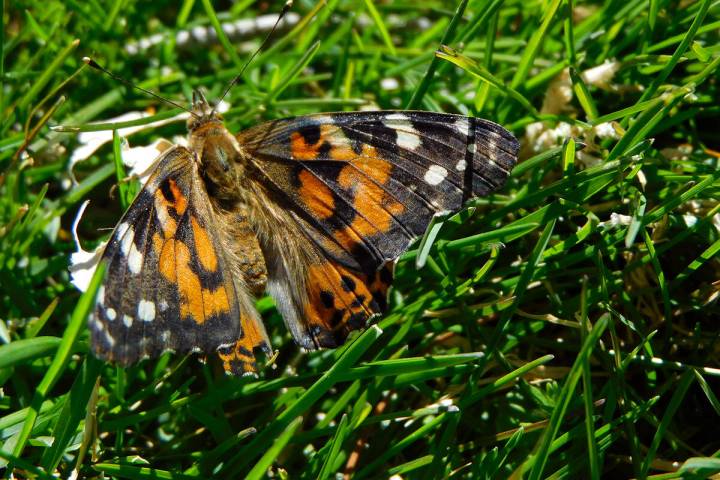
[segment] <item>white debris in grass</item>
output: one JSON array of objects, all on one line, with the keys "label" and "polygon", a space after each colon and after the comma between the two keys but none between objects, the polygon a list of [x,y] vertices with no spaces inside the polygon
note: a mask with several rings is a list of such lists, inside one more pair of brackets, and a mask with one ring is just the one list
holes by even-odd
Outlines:
[{"label": "white debris in grass", "polygon": [[383,90],[389,91],[396,90],[398,89],[400,85],[397,79],[392,77],[386,77],[381,80],[380,85]]},{"label": "white debris in grass", "polygon": [[626,226],[629,226],[632,221],[633,217],[631,216],[616,213],[615,211],[610,214],[610,219],[599,223],[599,226],[607,228],[614,228]]},{"label": "white debris in grass", "polygon": [[588,85],[595,86],[604,89],[612,89],[611,83],[610,83],[620,68],[621,64],[617,61],[606,60],[604,63],[586,70],[581,73],[582,80]]},{"label": "white debris in grass", "polygon": [[87,206],[90,202],[87,200],[80,206],[72,225],[72,233],[76,248],[76,252],[71,254],[69,270],[71,278],[71,283],[80,291],[85,292],[88,288],[93,275],[96,269],[103,251],[107,242],[102,242],[94,251],[85,251],[82,247],[77,232],[77,227]]},{"label": "white debris in grass", "polygon": [[[599,157],[592,154],[595,138],[601,139],[619,139],[624,133],[616,122],[607,122],[591,127],[584,127],[580,122],[573,124],[561,121],[556,122],[538,121],[526,126],[525,142],[532,154],[544,151],[562,144],[569,137],[581,138],[589,146],[585,151],[577,151],[577,159],[586,166],[594,165],[600,161]],[[540,112],[549,115],[561,115],[566,114],[572,116],[575,112],[571,102],[574,95],[569,69],[565,69],[556,78],[552,80],[546,92]],[[620,63],[615,61],[607,61],[602,64],[582,72],[581,77],[587,85],[606,89],[610,89],[610,83],[620,67]]]},{"label": "white debris in grass", "polygon": [[596,136],[601,139],[616,139],[616,140],[620,138],[620,133],[616,128],[614,122],[605,122],[594,126],[593,129]]},{"label": "white debris in grass", "polygon": [[[239,19],[234,21],[221,23],[221,28],[231,41],[236,40],[241,37],[251,37],[263,32],[269,31],[274,25],[278,18],[278,14],[268,14],[253,18]],[[175,35],[175,43],[178,48],[185,48],[192,43],[204,45],[217,42],[217,33],[211,25],[204,25],[178,31]],[[156,33],[135,42],[128,43],[125,48],[126,52],[130,55],[142,54],[153,46],[167,43],[169,39],[168,33]],[[294,26],[300,21],[301,17],[298,13],[290,11],[286,13],[278,25],[280,29]]]}]

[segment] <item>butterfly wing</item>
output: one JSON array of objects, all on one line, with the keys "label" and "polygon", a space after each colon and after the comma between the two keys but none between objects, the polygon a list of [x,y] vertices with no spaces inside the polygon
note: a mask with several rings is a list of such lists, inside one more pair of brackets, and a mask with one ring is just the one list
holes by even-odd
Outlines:
[{"label": "butterfly wing", "polygon": [[[389,275],[381,268],[406,249],[411,241],[423,233],[433,215],[439,212],[458,210],[469,197],[485,195],[502,185],[516,161],[519,147],[517,140],[502,127],[489,121],[462,116],[427,112],[380,111],[312,115],[269,122],[241,133],[237,139],[250,158],[252,176],[267,188],[270,197],[276,201],[313,246],[301,282],[292,279],[292,267],[280,264],[270,269],[270,289],[297,341],[308,348],[341,344],[345,334],[382,309],[377,301],[387,289]],[[303,292],[289,284],[294,281],[304,287]],[[266,244],[267,250],[280,249]]]},{"label": "butterfly wing", "polygon": [[93,350],[96,356],[126,365],[142,358],[153,357],[166,350],[182,352],[195,351],[220,355],[226,371],[241,373],[255,370],[254,347],[270,350],[263,326],[245,289],[233,278],[224,249],[216,233],[218,229],[191,152],[183,147],[175,146],[162,155],[153,174],[115,229],[101,258],[106,264],[106,276],[89,322]]}]

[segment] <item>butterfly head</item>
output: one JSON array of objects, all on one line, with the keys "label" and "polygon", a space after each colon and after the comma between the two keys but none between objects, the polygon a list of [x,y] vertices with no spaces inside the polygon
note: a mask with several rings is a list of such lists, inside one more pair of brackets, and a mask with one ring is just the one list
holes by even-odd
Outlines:
[{"label": "butterfly head", "polygon": [[222,116],[213,109],[200,91],[194,91],[193,96],[192,111],[193,115],[188,119],[189,147],[196,155],[205,178],[212,186],[215,195],[222,197],[226,192],[230,197],[236,186],[237,178],[237,164],[239,157],[239,146],[234,136],[229,133],[223,122]]},{"label": "butterfly head", "polygon": [[200,90],[195,90],[193,93],[193,98],[191,110],[192,114],[188,120],[188,130],[192,132],[208,124],[222,124],[222,116],[209,104],[204,95]]}]

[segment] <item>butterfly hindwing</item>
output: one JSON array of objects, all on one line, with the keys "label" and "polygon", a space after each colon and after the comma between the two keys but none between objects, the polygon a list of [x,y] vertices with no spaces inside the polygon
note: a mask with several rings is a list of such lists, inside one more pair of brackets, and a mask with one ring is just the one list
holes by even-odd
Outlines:
[{"label": "butterfly hindwing", "polygon": [[237,373],[255,370],[252,349],[257,346],[269,349],[265,333],[245,291],[235,285],[223,247],[215,234],[216,228],[208,197],[201,183],[191,151],[177,146],[163,153],[154,172],[114,231],[101,259],[107,264],[106,276],[89,323],[96,356],[126,364],[170,350],[182,352],[195,351],[219,354],[227,370]]},{"label": "butterfly hindwing", "polygon": [[[407,248],[410,242],[424,232],[433,215],[439,212],[459,210],[469,197],[485,195],[503,184],[516,160],[519,146],[514,137],[502,127],[489,121],[462,116],[427,112],[380,111],[311,115],[268,122],[237,135],[238,141],[249,155],[253,179],[267,187],[270,197],[310,242],[302,279],[293,281],[289,265],[277,265],[269,270],[271,293],[297,341],[306,348],[329,347],[340,344],[349,331],[361,327],[373,314],[382,312],[381,302],[369,301],[375,284],[374,297],[383,296],[392,277],[384,267]],[[269,250],[281,249],[270,245]]]},{"label": "butterfly hindwing", "polygon": [[306,302],[301,308],[309,332],[317,346],[333,348],[343,344],[350,331],[363,328],[372,317],[383,312],[386,307],[387,290],[392,280],[392,276],[389,265],[375,272],[368,274],[350,270],[330,260],[325,260],[312,265],[308,272],[308,297]]}]

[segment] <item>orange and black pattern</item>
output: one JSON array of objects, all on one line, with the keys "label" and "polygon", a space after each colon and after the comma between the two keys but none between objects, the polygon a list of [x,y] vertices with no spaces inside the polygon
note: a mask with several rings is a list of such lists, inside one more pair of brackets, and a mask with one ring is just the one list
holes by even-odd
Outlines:
[{"label": "orange and black pattern", "polygon": [[225,254],[213,233],[217,227],[209,210],[210,202],[202,186],[190,152],[183,147],[177,146],[163,154],[154,173],[115,229],[101,259],[107,264],[106,279],[99,292],[95,308],[89,320],[93,350],[98,357],[126,365],[142,358],[153,357],[166,350],[217,352],[229,370],[239,373],[255,368],[252,349],[258,347],[270,353],[270,348],[262,325],[255,327],[257,313],[241,310],[235,285],[231,278]]},{"label": "orange and black pattern", "polygon": [[[269,186],[276,199],[286,205],[308,238],[316,247],[321,260],[312,263],[309,269],[309,299],[278,302],[278,307],[300,345],[309,349],[341,345],[350,331],[364,327],[371,316],[384,312],[386,292],[392,280],[388,263],[404,252],[412,240],[422,235],[434,214],[459,210],[469,197],[485,195],[503,184],[516,161],[519,145],[511,134],[496,123],[464,116],[414,111],[383,111],[313,115],[268,122],[239,134],[238,139],[252,159],[254,178]],[[273,296],[292,297],[292,288],[286,288]],[[272,277],[283,273],[270,271]]]},{"label": "orange and black pattern", "polygon": [[411,111],[383,111],[312,115],[269,122],[242,133],[237,138],[251,155],[257,168],[258,180],[275,187],[274,192],[295,207],[294,212],[313,226],[310,236],[318,241],[328,254],[367,273],[376,270],[381,263],[395,258],[406,249],[411,240],[422,235],[432,216],[438,212],[457,211],[470,196],[483,196],[502,185],[516,161],[518,144],[514,137],[502,127],[489,121],[456,115]]},{"label": "orange and black pattern", "polygon": [[169,350],[217,355],[227,373],[240,374],[257,371],[255,351],[272,352],[261,318],[253,307],[253,294],[268,289],[296,342],[306,349],[341,346],[351,331],[363,328],[372,317],[385,311],[388,288],[392,281],[392,263],[426,228],[434,214],[459,210],[470,197],[485,195],[503,185],[517,159],[518,143],[510,133],[496,123],[464,116],[416,111],[385,111],[313,115],[267,122],[233,136],[227,132],[221,119],[201,97],[193,105],[188,148],[176,146],[163,153],[152,176],[113,232],[102,257],[108,272],[89,322],[93,350],[98,357],[126,364]]}]

